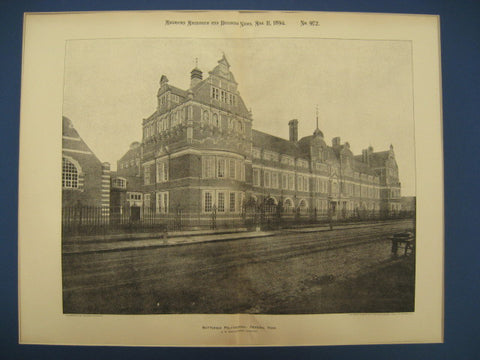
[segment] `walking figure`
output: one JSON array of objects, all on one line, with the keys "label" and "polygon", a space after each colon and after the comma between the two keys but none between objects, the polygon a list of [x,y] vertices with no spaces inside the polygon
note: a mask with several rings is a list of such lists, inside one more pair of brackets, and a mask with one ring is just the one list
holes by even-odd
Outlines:
[{"label": "walking figure", "polygon": [[212,210],[212,220],[211,227],[212,229],[216,229],[216,209],[217,211],[216,205],[213,205]]}]

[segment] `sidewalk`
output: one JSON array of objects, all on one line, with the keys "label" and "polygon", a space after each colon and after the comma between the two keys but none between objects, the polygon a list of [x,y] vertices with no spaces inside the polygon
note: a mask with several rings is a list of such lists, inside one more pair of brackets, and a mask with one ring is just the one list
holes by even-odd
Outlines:
[{"label": "sidewalk", "polygon": [[[134,249],[153,248],[184,245],[198,243],[219,241],[234,240],[273,236],[275,232],[255,231],[251,232],[241,231],[227,233],[220,231],[214,233],[210,232],[203,235],[192,235],[188,232],[190,236],[179,236],[178,232],[174,236],[164,239],[156,234],[156,238],[145,238],[139,239],[138,233],[134,240],[113,240],[101,242],[100,241],[74,242],[70,241],[64,244],[62,251],[64,255],[86,253],[118,251]],[[141,234],[147,236],[153,234]]]},{"label": "sidewalk", "polygon": [[[249,231],[245,228],[228,230],[224,229],[220,230],[202,230],[180,231],[169,232],[168,236],[164,237],[164,233],[150,233],[138,234],[140,233],[107,235],[81,236],[71,237],[65,240],[63,245],[62,252],[64,255],[86,253],[117,251],[136,249],[153,248],[184,245],[207,242],[235,240],[273,236],[282,233],[308,233],[330,231],[329,223],[321,226],[309,227],[304,227],[267,231]],[[333,230],[337,230],[372,226],[376,223],[345,223],[341,224],[334,224]]]}]

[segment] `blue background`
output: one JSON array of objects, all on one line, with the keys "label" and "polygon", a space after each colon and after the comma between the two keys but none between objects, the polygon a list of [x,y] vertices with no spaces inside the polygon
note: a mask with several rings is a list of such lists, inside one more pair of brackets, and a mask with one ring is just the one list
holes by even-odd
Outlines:
[{"label": "blue background", "polygon": [[[478,106],[480,102],[479,72],[480,60],[480,1],[429,0],[329,0],[319,1],[249,0],[224,2],[203,0],[198,2],[181,0],[166,3],[146,0],[86,0],[80,1],[60,0],[0,1],[1,52],[0,87],[0,180],[0,234],[0,358],[71,359],[206,359],[219,358],[240,359],[291,358],[308,359],[473,359],[480,358],[480,318],[479,314],[480,282],[480,238],[478,234],[479,214],[480,152]],[[233,349],[89,347],[45,346],[18,345],[17,261],[18,142],[23,12],[77,11],[98,10],[139,10],[173,9],[250,9],[340,11],[437,14],[441,16],[445,177],[445,344],[321,347],[281,348],[237,348]]]}]

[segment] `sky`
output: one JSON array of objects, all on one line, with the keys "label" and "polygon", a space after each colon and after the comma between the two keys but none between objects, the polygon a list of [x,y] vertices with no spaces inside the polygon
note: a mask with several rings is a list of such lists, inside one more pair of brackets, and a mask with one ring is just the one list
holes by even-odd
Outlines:
[{"label": "sky", "polygon": [[361,150],[371,146],[377,151],[387,150],[393,145],[398,166],[403,196],[415,195],[415,156],[411,43],[407,41],[395,41],[281,38],[275,39],[118,39],[72,40],[67,42],[65,62],[63,115],[71,119],[80,135],[102,162],[110,162],[113,169],[133,141],[141,141],[143,120],[155,112],[160,78],[165,73],[170,84],[187,90],[190,83],[190,71],[195,67],[195,57],[206,78],[224,52],[230,64],[242,98],[253,114],[253,128],[288,139],[288,120],[299,119],[299,138],[312,134],[315,129],[316,111],[318,105],[319,126],[330,145],[333,137],[340,137],[342,142],[348,141],[354,154],[361,154]]}]

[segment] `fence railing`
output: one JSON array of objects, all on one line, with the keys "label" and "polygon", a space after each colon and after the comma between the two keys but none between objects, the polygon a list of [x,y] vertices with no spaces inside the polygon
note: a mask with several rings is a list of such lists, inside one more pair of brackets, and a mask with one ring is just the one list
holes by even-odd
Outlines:
[{"label": "fence railing", "polygon": [[214,208],[209,213],[190,212],[178,207],[169,210],[168,214],[138,207],[93,207],[83,206],[63,207],[62,212],[62,232],[63,236],[88,235],[145,233],[149,232],[156,233],[194,229],[216,229],[214,230],[243,228],[250,229],[276,229],[300,226],[329,224],[333,225],[342,223],[407,218],[415,217],[413,211],[385,211],[357,210],[353,211],[345,210],[330,211],[313,208],[286,208],[276,205],[258,205],[253,206],[245,206],[238,212],[219,212]]}]

